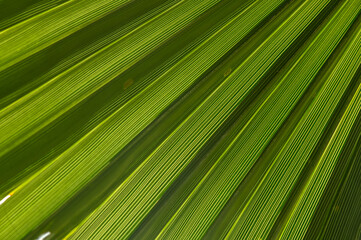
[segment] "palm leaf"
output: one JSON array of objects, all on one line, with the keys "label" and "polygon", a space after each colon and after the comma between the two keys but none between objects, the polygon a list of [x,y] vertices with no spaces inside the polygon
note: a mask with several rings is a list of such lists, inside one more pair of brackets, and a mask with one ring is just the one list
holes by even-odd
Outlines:
[{"label": "palm leaf", "polygon": [[248,0],[244,1],[224,0],[122,0],[17,1],[2,0],[1,4],[0,30],[0,230],[0,239],[224,239],[356,239],[361,237],[360,171],[361,115],[361,3],[357,0],[294,0]]}]

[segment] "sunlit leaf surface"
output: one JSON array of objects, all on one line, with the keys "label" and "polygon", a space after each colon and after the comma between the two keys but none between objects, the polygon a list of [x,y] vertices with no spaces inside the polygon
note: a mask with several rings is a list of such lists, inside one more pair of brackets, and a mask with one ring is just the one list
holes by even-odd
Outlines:
[{"label": "sunlit leaf surface", "polygon": [[208,239],[361,239],[361,0],[31,0],[1,0],[0,5],[0,239]]}]

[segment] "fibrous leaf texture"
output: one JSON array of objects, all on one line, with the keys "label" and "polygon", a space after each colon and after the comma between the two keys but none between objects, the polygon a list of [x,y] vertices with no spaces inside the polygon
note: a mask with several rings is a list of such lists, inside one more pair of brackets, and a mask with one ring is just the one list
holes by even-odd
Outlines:
[{"label": "fibrous leaf texture", "polygon": [[361,239],[361,0],[60,0],[41,0],[19,1],[1,0],[0,5],[0,239],[239,239]]}]

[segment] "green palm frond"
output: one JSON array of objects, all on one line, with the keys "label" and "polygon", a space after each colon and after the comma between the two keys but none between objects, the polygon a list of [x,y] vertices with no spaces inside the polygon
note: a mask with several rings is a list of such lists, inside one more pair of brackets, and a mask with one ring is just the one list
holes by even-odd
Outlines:
[{"label": "green palm frond", "polygon": [[0,7],[0,239],[274,239],[361,239],[361,73],[361,2],[357,0],[109,0],[14,1],[2,0]]}]

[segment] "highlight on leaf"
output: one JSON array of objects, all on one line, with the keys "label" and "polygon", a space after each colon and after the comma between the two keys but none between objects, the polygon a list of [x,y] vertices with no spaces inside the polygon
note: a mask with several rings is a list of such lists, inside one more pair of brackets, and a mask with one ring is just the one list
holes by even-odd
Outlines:
[{"label": "highlight on leaf", "polygon": [[357,0],[247,0],[243,1],[227,0],[111,0],[13,1],[5,0],[0,3],[0,239],[358,239],[361,235],[361,194],[359,186],[361,175],[361,3]]}]

